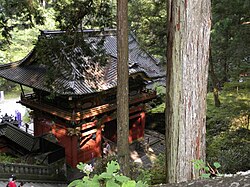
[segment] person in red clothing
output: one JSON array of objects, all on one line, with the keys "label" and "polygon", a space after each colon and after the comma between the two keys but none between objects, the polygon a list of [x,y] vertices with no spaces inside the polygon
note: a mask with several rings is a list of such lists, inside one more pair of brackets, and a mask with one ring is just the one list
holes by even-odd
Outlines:
[{"label": "person in red clothing", "polygon": [[17,187],[16,184],[16,176],[13,176],[12,179],[13,180],[9,182],[7,186],[8,187]]}]

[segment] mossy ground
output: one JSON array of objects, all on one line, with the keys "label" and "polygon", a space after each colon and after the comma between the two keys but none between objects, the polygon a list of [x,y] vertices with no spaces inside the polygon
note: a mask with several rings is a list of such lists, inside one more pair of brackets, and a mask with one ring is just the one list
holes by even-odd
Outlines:
[{"label": "mossy ground", "polygon": [[213,97],[212,93],[209,93],[207,99],[207,151],[206,149],[207,157],[207,161],[213,163],[211,162],[218,161],[222,165],[221,172],[226,173],[234,173],[238,171],[250,170],[250,104],[250,80],[241,83],[235,82],[226,83],[222,89],[220,95],[221,107],[215,107],[213,103]]}]

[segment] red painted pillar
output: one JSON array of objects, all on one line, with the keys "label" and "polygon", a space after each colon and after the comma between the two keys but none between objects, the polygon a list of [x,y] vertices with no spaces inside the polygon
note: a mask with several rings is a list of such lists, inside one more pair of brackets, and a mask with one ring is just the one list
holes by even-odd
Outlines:
[{"label": "red painted pillar", "polygon": [[70,149],[71,147],[71,165],[72,167],[76,167],[76,166],[78,163],[78,153],[77,149],[78,143],[78,139],[76,135],[72,135],[74,136],[71,136],[71,144]]},{"label": "red painted pillar", "polygon": [[141,114],[141,126],[142,130],[141,128],[141,135],[140,133],[141,137],[144,137],[145,123],[145,112],[141,112],[140,116]]}]

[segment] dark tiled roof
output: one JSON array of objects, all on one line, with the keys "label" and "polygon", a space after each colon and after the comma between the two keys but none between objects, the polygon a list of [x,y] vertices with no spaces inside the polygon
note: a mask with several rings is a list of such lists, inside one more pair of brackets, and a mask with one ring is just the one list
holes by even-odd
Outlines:
[{"label": "dark tiled roof", "polygon": [[[110,30],[105,33],[104,48],[109,57],[106,65],[102,66],[88,59],[83,52],[84,49],[78,46],[69,51],[61,50],[60,55],[63,55],[64,61],[69,67],[66,72],[62,72],[62,76],[58,76],[55,81],[55,85],[61,85],[53,91],[63,95],[81,95],[88,94],[110,89],[116,86],[117,82],[117,77],[116,71],[117,64],[116,41],[116,36],[115,32]],[[0,66],[0,76],[7,79],[30,87],[39,89],[40,90],[49,91],[49,87],[45,84],[47,76],[46,75],[48,67],[45,65],[38,64],[36,58],[36,48],[29,55],[18,63],[12,63]],[[140,47],[133,34],[129,34],[129,72],[131,76],[139,74],[146,79],[153,79],[165,76],[165,74],[159,66],[157,61]],[[84,40],[91,44],[93,49],[96,49],[96,44],[100,39],[100,35],[92,33],[98,33],[97,31],[89,30],[84,33],[91,34]],[[41,35],[46,38],[56,38],[56,36],[64,35],[64,32],[58,31],[43,31]],[[58,65],[61,61],[58,54],[54,54],[48,57],[52,65]],[[64,42],[60,38],[60,42]]]}]

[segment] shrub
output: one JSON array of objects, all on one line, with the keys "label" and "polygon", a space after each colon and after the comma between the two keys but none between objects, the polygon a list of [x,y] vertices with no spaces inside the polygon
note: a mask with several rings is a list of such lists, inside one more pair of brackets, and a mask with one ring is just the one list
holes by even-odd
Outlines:
[{"label": "shrub", "polygon": [[80,163],[76,167],[87,175],[82,178],[83,179],[75,180],[68,185],[68,187],[75,187],[79,186],[86,187],[96,187],[100,186],[113,187],[120,187],[118,186],[127,187],[145,187],[149,186],[141,181],[135,182],[137,181],[132,180],[128,177],[121,174],[120,173],[120,168],[119,164],[115,161],[108,162],[106,170],[106,171],[97,176],[96,174],[92,177],[90,177],[91,172],[93,172],[93,169],[91,165]]},{"label": "shrub", "polygon": [[147,183],[148,184],[152,185],[161,183],[165,183],[166,182],[165,169],[165,155],[160,153],[154,161],[152,165],[153,166],[149,168],[151,169],[143,168],[136,169],[139,175],[138,174],[137,180],[140,180]]},{"label": "shrub", "polygon": [[250,145],[249,147],[250,141],[250,132],[248,129],[242,128],[236,129],[238,130],[222,133],[214,137],[210,137],[207,141],[209,141],[207,147],[207,161],[210,163],[217,161],[222,165],[221,171],[224,173],[235,173],[238,171],[245,171],[249,169],[250,167]]},{"label": "shrub", "polygon": [[14,157],[6,154],[7,153],[0,153],[0,162],[3,163],[12,163],[17,162],[17,158]]}]

